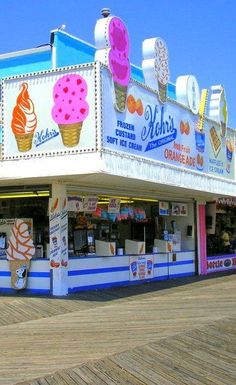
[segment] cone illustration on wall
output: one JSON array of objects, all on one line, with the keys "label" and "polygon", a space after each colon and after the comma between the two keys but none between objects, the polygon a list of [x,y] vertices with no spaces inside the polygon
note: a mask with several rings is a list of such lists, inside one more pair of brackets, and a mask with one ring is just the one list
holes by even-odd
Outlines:
[{"label": "cone illustration on wall", "polygon": [[20,92],[17,98],[16,105],[13,110],[12,117],[11,126],[13,134],[14,133],[17,144],[18,150],[21,152],[25,152],[29,151],[32,147],[33,136],[37,125],[37,118],[35,113],[34,104],[29,96],[28,88],[28,84],[25,82],[20,85]]},{"label": "cone illustration on wall", "polygon": [[30,265],[30,261],[35,253],[35,248],[33,244],[32,238],[29,233],[28,225],[20,219],[16,219],[15,224],[13,225],[11,234],[7,250],[7,259],[9,260],[11,273],[11,285],[13,289],[19,290],[24,289],[27,284],[27,276]]},{"label": "cone illustration on wall", "polygon": [[58,79],[53,88],[53,93],[54,105],[52,109],[52,118],[58,125],[64,146],[69,147],[74,147],[78,145],[80,141],[80,137],[84,120],[85,120],[89,112],[89,106],[85,99],[87,95],[88,89],[87,84],[84,78],[78,74],[68,74]]}]

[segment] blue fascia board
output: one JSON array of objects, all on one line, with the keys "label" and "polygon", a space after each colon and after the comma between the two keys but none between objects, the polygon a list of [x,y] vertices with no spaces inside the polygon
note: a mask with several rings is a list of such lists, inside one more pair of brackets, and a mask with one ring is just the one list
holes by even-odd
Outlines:
[{"label": "blue fascia board", "polygon": [[51,35],[51,40],[53,45],[56,49],[56,67],[62,67],[81,64],[92,62],[94,61],[95,48],[87,43],[68,34],[60,31],[54,31]]},{"label": "blue fascia board", "polygon": [[51,69],[51,49],[43,52],[28,54],[26,55],[22,53],[22,55],[18,55],[0,60],[0,78],[13,76],[20,75],[27,73],[29,73],[41,71],[45,71]]},{"label": "blue fascia board", "polygon": [[[82,64],[94,62],[94,60],[96,49],[94,46],[63,31],[56,30],[51,32],[51,45],[56,49],[56,67],[58,68]],[[18,51],[17,56],[11,56],[1,59],[0,57],[0,78],[20,75],[30,73],[51,70],[53,66],[52,50],[50,48],[46,51],[40,52],[34,52],[27,55],[23,50],[21,55]],[[144,76],[141,68],[131,64],[131,78],[141,83],[144,83]],[[176,100],[175,91],[175,86],[172,84],[168,84],[168,96],[172,99]]]}]

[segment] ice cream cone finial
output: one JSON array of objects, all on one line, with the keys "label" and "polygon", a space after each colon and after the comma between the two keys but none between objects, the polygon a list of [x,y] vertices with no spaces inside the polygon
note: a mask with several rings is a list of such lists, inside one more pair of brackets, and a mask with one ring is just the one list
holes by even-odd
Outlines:
[{"label": "ice cream cone finial", "polygon": [[97,50],[95,55],[95,59],[107,65],[110,71],[113,80],[115,103],[114,102],[115,107],[119,112],[123,112],[126,107],[127,90],[130,78],[129,46],[129,38],[127,28],[121,19],[110,15],[110,10],[104,8],[103,13],[104,18],[97,21],[95,28],[95,43]]},{"label": "ice cream cone finial", "polygon": [[102,16],[105,18],[109,16],[110,14],[111,13],[109,8],[103,8],[101,11]]},{"label": "ice cream cone finial", "polygon": [[145,80],[146,84],[151,87],[157,90],[159,95],[159,98],[162,103],[165,103],[167,98],[167,90],[169,78],[168,52],[166,44],[161,38],[157,37],[158,38],[153,38],[147,39],[143,41],[143,58],[142,67]]}]

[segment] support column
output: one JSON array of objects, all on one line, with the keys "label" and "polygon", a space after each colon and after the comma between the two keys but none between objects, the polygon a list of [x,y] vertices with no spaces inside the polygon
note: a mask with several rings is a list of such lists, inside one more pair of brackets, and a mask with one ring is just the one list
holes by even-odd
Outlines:
[{"label": "support column", "polygon": [[206,275],[207,273],[207,258],[206,237],[206,203],[204,202],[198,202],[197,205],[197,228],[198,248],[198,266],[199,272],[198,270],[199,275]]},{"label": "support column", "polygon": [[52,198],[49,199],[49,223],[50,245],[50,268],[52,272],[51,290],[53,295],[63,296],[68,294],[68,218],[67,205],[66,186],[59,184],[52,184]]}]

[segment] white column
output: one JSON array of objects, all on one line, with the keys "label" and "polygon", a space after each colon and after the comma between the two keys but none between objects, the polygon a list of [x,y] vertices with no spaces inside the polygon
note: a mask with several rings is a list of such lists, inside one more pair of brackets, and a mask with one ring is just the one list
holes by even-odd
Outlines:
[{"label": "white column", "polygon": [[50,244],[50,267],[52,270],[52,294],[54,295],[63,296],[68,294],[68,220],[67,205],[66,186],[59,184],[52,184],[52,197],[49,201],[49,222]]}]

